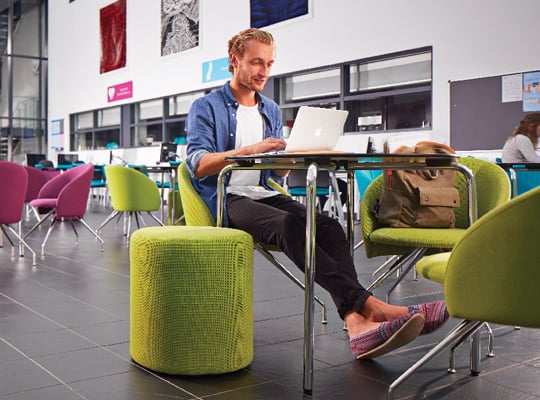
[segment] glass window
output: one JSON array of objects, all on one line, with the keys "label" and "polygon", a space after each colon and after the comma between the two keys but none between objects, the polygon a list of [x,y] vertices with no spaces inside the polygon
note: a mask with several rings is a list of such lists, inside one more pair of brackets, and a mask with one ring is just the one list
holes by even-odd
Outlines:
[{"label": "glass window", "polygon": [[399,94],[363,99],[345,101],[345,109],[349,111],[349,117],[346,123],[345,132],[381,131],[385,130],[429,128],[431,123],[431,91],[423,92]]},{"label": "glass window", "polygon": [[120,128],[112,128],[114,129],[109,129],[96,131],[94,137],[95,141],[93,149],[104,149],[108,148],[107,144],[113,143],[120,144]]},{"label": "glass window", "polygon": [[166,122],[166,137],[169,142],[173,142],[182,144],[185,140],[185,121],[181,120],[182,121],[174,121]]},{"label": "glass window", "polygon": [[368,131],[374,131],[385,130],[386,126],[384,122],[385,118],[385,98],[383,97],[360,100],[345,101],[345,109],[349,111],[349,116],[344,129],[345,132]]},{"label": "glass window", "polygon": [[275,96],[282,109],[284,136],[288,136],[299,106],[304,105],[319,107],[329,107],[348,110],[349,114],[343,132],[380,131],[406,129],[430,129],[432,117],[431,104],[432,92],[432,50],[428,47],[345,63],[339,66],[322,68],[318,71],[301,72],[281,77],[276,77],[274,88],[276,92]]},{"label": "glass window", "polygon": [[[13,29],[24,33],[24,37],[18,37],[15,33],[13,43],[13,53],[23,55],[34,55],[38,54],[40,44],[44,47],[44,43],[39,42],[40,37],[45,42],[43,23],[39,24],[43,19],[46,6],[42,6],[40,1],[32,0],[27,0],[23,1],[13,1],[14,5],[13,12],[15,21],[18,21],[19,26]],[[4,2],[2,10],[4,10],[9,2]],[[5,12],[7,16],[7,8]]]},{"label": "glass window", "polygon": [[150,124],[138,125],[131,127],[131,141],[133,146],[144,146],[151,145],[155,142],[159,142],[163,141],[162,123],[161,122],[154,124]]},{"label": "glass window", "polygon": [[139,103],[139,110],[138,119],[139,121],[144,120],[158,118],[163,118],[163,100],[161,99],[146,101]]},{"label": "glass window", "polygon": [[98,116],[97,126],[100,127],[111,126],[116,125],[120,125],[121,121],[121,107],[114,107],[110,108],[99,110],[97,114]]},{"label": "glass window", "polygon": [[92,112],[88,112],[84,113],[80,113],[75,116],[76,124],[75,122],[76,130],[78,130],[92,128],[94,127],[94,117],[93,119],[94,113]]},{"label": "glass window", "polygon": [[398,57],[377,61],[372,61],[364,63],[350,64],[350,81],[349,92],[354,93],[372,90],[379,90],[399,86],[423,84],[431,81],[431,52],[425,52],[423,53]]},{"label": "glass window", "polygon": [[76,151],[89,150],[93,149],[93,136],[92,132],[82,132],[71,136],[71,142],[70,151]]},{"label": "glass window", "polygon": [[198,92],[190,94],[174,96],[169,98],[169,115],[187,115],[189,109],[194,101],[198,98],[204,96],[205,92]]},{"label": "glass window", "polygon": [[339,95],[341,90],[340,81],[340,68],[336,68],[327,70],[302,74],[295,74],[289,77],[280,78],[280,95],[281,93],[280,103],[285,104],[302,100],[314,98],[321,98]]}]

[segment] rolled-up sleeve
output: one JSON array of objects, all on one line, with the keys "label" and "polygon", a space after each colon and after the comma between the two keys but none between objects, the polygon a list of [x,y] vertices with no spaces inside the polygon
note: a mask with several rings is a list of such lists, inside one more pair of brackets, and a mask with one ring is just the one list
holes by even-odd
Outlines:
[{"label": "rolled-up sleeve", "polygon": [[213,108],[205,98],[200,98],[195,101],[191,107],[186,120],[187,146],[187,156],[185,161],[192,175],[193,176],[203,156],[207,154],[216,152],[215,131],[215,120],[213,116]]}]

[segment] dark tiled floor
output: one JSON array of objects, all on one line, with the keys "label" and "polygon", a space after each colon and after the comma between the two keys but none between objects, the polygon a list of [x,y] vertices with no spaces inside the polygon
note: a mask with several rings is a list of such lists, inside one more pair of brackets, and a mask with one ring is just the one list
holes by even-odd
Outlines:
[{"label": "dark tiled floor", "polygon": [[[44,258],[38,260],[38,267],[32,267],[30,257],[12,259],[9,244],[0,250],[0,399],[48,400],[97,399],[210,399],[214,400],[261,399],[309,399],[302,390],[303,312],[303,293],[263,259],[256,255],[255,276],[255,347],[253,363],[246,369],[228,375],[205,377],[168,376],[147,371],[132,362],[129,353],[129,268],[128,249],[121,234],[111,223],[104,231],[105,251],[101,253],[99,244],[81,226],[79,246],[74,246],[74,237],[68,223],[53,233]],[[540,331],[495,326],[495,358],[482,360],[483,373],[478,377],[468,376],[468,346],[459,347],[456,354],[457,374],[446,374],[447,352],[436,358],[397,390],[395,399],[540,399],[540,351]],[[358,362],[352,357],[342,325],[328,296],[319,289],[318,293],[330,306],[328,325],[316,324],[314,389],[312,399],[385,399],[388,384],[420,357],[458,321],[452,320],[439,332],[420,338],[400,350],[373,361]],[[441,286],[424,280],[415,281],[408,277],[391,298],[396,304],[410,304],[442,297]],[[358,270],[362,282],[369,281],[371,273],[382,259],[366,260],[361,249],[356,254]],[[97,226],[106,216],[109,210],[93,205],[86,218],[91,226]],[[45,232],[44,228],[28,238],[31,245],[38,250]],[[375,293],[383,296],[383,288]]]}]

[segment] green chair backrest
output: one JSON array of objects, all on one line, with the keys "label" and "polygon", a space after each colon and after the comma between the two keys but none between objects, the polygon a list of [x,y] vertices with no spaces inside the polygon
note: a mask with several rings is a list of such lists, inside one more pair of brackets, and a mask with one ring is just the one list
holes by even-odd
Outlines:
[{"label": "green chair backrest", "polygon": [[186,225],[191,226],[215,226],[216,224],[214,217],[198,193],[193,186],[189,171],[185,162],[178,167],[177,174],[178,183],[180,190],[180,196],[184,214]]},{"label": "green chair backrest", "polygon": [[444,282],[445,296],[449,312],[456,317],[472,320],[540,328],[540,313],[536,311],[540,305],[538,290],[540,279],[540,269],[538,263],[538,255],[535,250],[540,234],[540,187],[523,194],[489,212],[472,225],[454,247],[448,261]]},{"label": "green chair backrest", "polygon": [[134,169],[119,165],[107,165],[105,168],[105,174],[107,178],[107,184],[111,199],[113,209],[119,211],[156,211],[160,209],[161,201],[159,190],[154,182],[144,174]]},{"label": "green chair backrest", "polygon": [[[494,208],[505,203],[510,199],[511,191],[511,186],[507,174],[496,164],[492,162],[472,157],[461,157],[458,162],[472,170],[477,184],[478,196],[477,195],[478,218],[482,216]],[[462,228],[466,228],[470,225],[468,217],[468,204],[466,200],[468,195],[465,177],[458,171],[456,179],[456,186],[460,193],[461,204],[459,208],[455,209],[456,221],[456,227]]]},{"label": "green chair backrest", "polygon": [[[477,185],[477,195],[478,217],[480,217],[492,209],[507,202],[510,198],[511,188],[510,182],[505,172],[496,164],[485,160],[469,157],[459,158],[459,163],[469,168],[473,172]],[[381,175],[374,180],[368,187],[361,202],[361,224],[362,234],[364,241],[365,249],[367,257],[372,257],[379,254],[379,250],[374,250],[374,245],[370,242],[369,237],[373,231],[379,227],[373,212],[374,207],[382,192],[383,182],[383,176]],[[469,225],[468,210],[468,191],[465,177],[458,171],[456,181],[456,187],[460,194],[460,207],[455,209],[456,223],[456,228],[466,229]],[[388,247],[389,254],[401,254],[398,247],[393,249]]]}]

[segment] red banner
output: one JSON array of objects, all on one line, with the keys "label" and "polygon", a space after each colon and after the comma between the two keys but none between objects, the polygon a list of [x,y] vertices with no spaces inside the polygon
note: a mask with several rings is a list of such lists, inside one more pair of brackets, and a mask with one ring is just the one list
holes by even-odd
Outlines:
[{"label": "red banner", "polygon": [[121,68],[125,67],[126,63],[126,0],[119,0],[107,6],[100,9],[101,54],[100,73],[104,73]]}]

